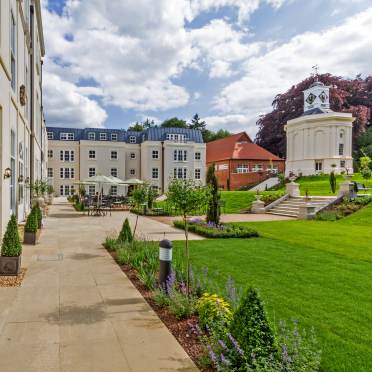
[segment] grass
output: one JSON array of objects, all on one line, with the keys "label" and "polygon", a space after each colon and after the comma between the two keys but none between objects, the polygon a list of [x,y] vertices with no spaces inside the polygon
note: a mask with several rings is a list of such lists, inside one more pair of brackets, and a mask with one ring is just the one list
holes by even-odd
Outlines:
[{"label": "grass", "polygon": [[[372,371],[372,306],[371,299],[372,277],[372,204],[351,216],[336,222],[310,221],[285,221],[242,224],[256,229],[263,238],[243,239],[191,241],[191,255],[193,266],[197,268],[207,267],[214,281],[222,287],[228,276],[232,276],[239,286],[253,285],[258,288],[265,302],[271,321],[277,324],[280,319],[296,319],[306,328],[315,327],[322,350],[322,369],[329,371]],[[175,247],[181,247],[183,243],[177,242]]]},{"label": "grass", "polygon": [[[329,175],[321,175],[317,176],[311,176],[301,177],[294,182],[300,183],[300,189],[301,195],[305,195],[307,189],[309,194],[309,195],[318,196],[330,196],[337,195],[339,189],[339,185],[345,180],[342,176],[337,176],[337,189],[335,195],[331,192],[329,180]],[[357,173],[352,176],[352,181],[358,182],[363,184],[367,187],[372,187],[372,179],[368,180],[363,179],[363,177]],[[284,187],[282,190],[284,191]],[[372,193],[371,191],[368,193]]]}]

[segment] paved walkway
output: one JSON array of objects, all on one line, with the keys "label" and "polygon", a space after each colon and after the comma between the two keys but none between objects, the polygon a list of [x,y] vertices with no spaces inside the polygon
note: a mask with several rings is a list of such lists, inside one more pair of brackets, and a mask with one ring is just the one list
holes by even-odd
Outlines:
[{"label": "paved walkway", "polygon": [[[41,243],[36,246],[24,246],[23,266],[29,268],[21,288],[0,288],[0,372],[111,372],[136,371],[140,372],[155,371],[197,371],[195,366],[181,347],[106,251],[100,244],[108,232],[119,229],[125,213],[119,212],[110,217],[90,217],[78,215],[67,203],[60,203],[51,207],[50,216],[41,237]],[[141,217],[139,228],[146,236],[155,238],[170,237],[179,237],[172,227]]]}]

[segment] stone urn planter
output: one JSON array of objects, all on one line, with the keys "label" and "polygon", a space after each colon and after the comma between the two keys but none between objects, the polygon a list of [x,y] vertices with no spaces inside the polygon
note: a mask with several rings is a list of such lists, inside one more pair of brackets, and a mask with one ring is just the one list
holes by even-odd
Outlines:
[{"label": "stone urn planter", "polygon": [[0,275],[7,276],[15,276],[19,275],[21,267],[21,256],[13,257],[0,256]]}]

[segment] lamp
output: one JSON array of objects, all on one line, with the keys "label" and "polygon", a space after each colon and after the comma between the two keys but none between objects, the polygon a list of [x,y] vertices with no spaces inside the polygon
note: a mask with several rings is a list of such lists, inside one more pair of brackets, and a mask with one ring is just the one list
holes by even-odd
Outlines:
[{"label": "lamp", "polygon": [[4,179],[10,178],[12,174],[12,172],[11,167],[10,169],[9,167],[5,169],[4,172]]},{"label": "lamp", "polygon": [[24,179],[23,175],[20,175],[18,178],[18,182],[21,183],[25,180]]}]

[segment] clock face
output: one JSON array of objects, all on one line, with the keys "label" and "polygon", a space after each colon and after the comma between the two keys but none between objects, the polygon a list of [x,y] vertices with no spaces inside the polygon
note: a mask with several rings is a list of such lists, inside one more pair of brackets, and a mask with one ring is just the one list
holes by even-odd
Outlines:
[{"label": "clock face", "polygon": [[306,101],[308,104],[313,104],[316,98],[316,96],[312,93],[310,93],[307,98]]},{"label": "clock face", "polygon": [[325,104],[325,100],[326,101],[328,97],[326,93],[323,91],[319,96],[319,97],[323,104],[324,102]]}]

